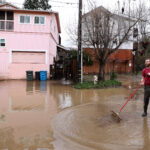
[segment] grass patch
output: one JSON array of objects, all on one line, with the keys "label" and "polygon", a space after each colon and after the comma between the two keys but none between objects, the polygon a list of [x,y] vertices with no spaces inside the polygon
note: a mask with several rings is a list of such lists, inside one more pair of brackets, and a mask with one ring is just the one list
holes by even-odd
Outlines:
[{"label": "grass patch", "polygon": [[142,71],[140,71],[136,74],[139,75],[143,74],[142,73]]},{"label": "grass patch", "polygon": [[117,87],[122,85],[122,83],[116,80],[107,80],[103,82],[99,82],[96,84],[94,84],[93,81],[83,81],[82,85],[81,83],[74,84],[76,85],[72,86],[77,89],[95,89],[100,88],[113,87]]}]

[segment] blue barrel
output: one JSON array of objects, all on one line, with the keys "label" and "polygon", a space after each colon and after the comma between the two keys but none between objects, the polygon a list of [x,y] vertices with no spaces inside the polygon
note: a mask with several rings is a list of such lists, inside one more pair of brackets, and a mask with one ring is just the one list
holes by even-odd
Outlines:
[{"label": "blue barrel", "polygon": [[47,71],[40,71],[40,80],[43,81],[47,80]]}]

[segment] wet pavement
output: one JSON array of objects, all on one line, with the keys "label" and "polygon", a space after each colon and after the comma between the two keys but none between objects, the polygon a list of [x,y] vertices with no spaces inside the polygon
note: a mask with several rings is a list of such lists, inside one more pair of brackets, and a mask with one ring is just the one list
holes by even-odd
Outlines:
[{"label": "wet pavement", "polygon": [[112,88],[89,90],[79,90],[73,89],[69,81],[52,81],[40,82],[36,81],[32,82],[21,80],[1,81],[0,86],[0,150],[119,150],[148,150],[150,146],[149,132],[150,122],[150,112],[147,118],[142,118],[141,114],[143,110],[143,86],[138,90],[135,95],[122,111],[120,115],[122,121],[118,124],[111,116],[111,110],[118,112],[121,107],[133,91],[140,83],[140,76],[126,76],[122,75],[117,78],[123,82],[123,86],[118,88]]}]

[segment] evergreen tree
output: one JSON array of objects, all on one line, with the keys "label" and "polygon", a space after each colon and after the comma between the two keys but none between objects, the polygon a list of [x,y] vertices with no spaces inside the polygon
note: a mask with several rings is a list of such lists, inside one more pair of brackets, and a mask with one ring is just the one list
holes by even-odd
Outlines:
[{"label": "evergreen tree", "polygon": [[25,0],[24,4],[24,8],[27,9],[39,10],[43,9],[41,10],[47,10],[51,8],[52,7],[48,4],[49,0]]},{"label": "evergreen tree", "polygon": [[25,0],[24,4],[23,4],[25,9],[34,9],[32,0]]},{"label": "evergreen tree", "polygon": [[40,5],[41,9],[46,10],[51,8],[52,7],[48,4],[49,0],[40,0]]}]

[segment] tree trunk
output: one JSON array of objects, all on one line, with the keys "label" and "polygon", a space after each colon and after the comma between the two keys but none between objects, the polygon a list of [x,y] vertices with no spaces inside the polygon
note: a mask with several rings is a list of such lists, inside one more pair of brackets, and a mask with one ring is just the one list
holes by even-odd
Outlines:
[{"label": "tree trunk", "polygon": [[103,82],[104,80],[105,82],[105,63],[100,61],[99,62],[99,69],[98,80]]}]

